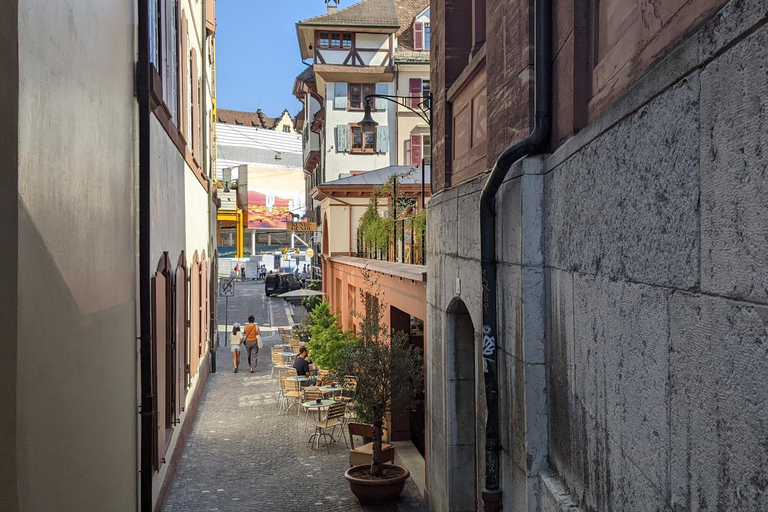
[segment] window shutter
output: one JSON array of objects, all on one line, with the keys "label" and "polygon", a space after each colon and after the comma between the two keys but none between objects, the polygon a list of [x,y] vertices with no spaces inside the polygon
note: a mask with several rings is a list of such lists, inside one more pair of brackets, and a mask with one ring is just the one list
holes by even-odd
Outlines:
[{"label": "window shutter", "polygon": [[176,396],[176,402],[175,415],[178,420],[184,408],[186,383],[187,337],[187,289],[186,266],[184,251],[182,251],[179,260],[175,275],[174,302],[175,307],[176,345],[176,369],[175,374],[176,382],[175,386]]},{"label": "window shutter", "polygon": [[414,51],[422,51],[424,44],[424,37],[423,22],[415,22],[413,27],[414,41]]},{"label": "window shutter", "polygon": [[385,154],[388,152],[389,144],[389,131],[388,126],[384,126],[378,125],[376,132],[376,151],[379,153]]},{"label": "window shutter", "polygon": [[[387,95],[389,92],[389,84],[385,83],[377,83],[375,87],[375,93],[378,95]],[[375,109],[379,111],[386,111],[388,100],[380,98],[375,98]]]},{"label": "window shutter", "polygon": [[189,361],[189,377],[190,381],[196,375],[199,363],[199,352],[196,347],[200,334],[200,278],[199,280],[200,269],[199,256],[196,250],[193,256],[193,262],[189,273],[190,291],[190,305],[189,314],[190,336],[187,350]]},{"label": "window shutter", "polygon": [[199,158],[200,150],[200,118],[198,89],[197,85],[198,81],[198,70],[197,55],[195,49],[193,48],[190,55],[191,81],[190,85],[191,89],[191,117],[192,131],[191,135],[192,143],[192,153]]},{"label": "window shutter", "polygon": [[411,108],[418,108],[418,106],[422,101],[422,80],[418,78],[410,78],[409,81],[409,92],[410,100],[409,100]]},{"label": "window shutter", "polygon": [[181,49],[180,53],[181,57],[180,60],[181,67],[180,71],[181,93],[181,124],[180,129],[186,141],[189,146],[188,119],[188,78],[187,41],[187,23],[184,11],[182,11],[181,18],[181,32],[180,39]]},{"label": "window shutter", "polygon": [[334,85],[334,110],[346,110],[347,108],[348,86],[347,82],[336,82]]},{"label": "window shutter", "polygon": [[420,166],[422,158],[422,138],[421,134],[411,134],[410,139],[410,166]]},{"label": "window shutter", "polygon": [[336,130],[336,153],[345,153],[350,151],[350,129],[349,125],[343,124],[345,125],[337,125]]},{"label": "window shutter", "polygon": [[166,428],[166,401],[167,341],[167,304],[168,298],[167,294],[168,280],[163,271],[165,267],[164,261],[167,257],[167,253],[161,257],[158,270],[152,279],[153,351],[154,355],[153,374],[154,414],[155,444],[153,448],[155,469],[160,469],[165,454],[166,444],[165,434]]}]

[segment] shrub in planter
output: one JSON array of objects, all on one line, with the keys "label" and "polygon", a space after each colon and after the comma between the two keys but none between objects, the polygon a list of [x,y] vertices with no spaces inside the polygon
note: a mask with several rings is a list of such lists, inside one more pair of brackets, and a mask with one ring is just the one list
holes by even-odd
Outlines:
[{"label": "shrub in planter", "polygon": [[[364,317],[360,318],[359,342],[350,346],[338,369],[341,374],[358,376],[354,404],[359,420],[373,425],[373,452],[372,463],[365,476],[374,479],[386,477],[381,459],[383,429],[386,417],[392,412],[412,408],[423,387],[423,359],[420,350],[408,344],[408,335],[402,332],[390,333],[389,327],[382,322],[387,305],[382,299],[377,286],[373,282],[361,295]],[[370,281],[370,275],[366,275],[366,280]]]}]

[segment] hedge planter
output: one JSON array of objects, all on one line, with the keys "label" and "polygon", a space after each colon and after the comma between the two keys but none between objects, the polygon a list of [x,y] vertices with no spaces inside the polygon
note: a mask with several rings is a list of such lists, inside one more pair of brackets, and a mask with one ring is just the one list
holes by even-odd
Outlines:
[{"label": "hedge planter", "polygon": [[406,481],[410,476],[410,472],[406,468],[399,466],[386,464],[388,465],[382,465],[385,473],[382,477],[372,478],[370,475],[370,465],[355,466],[347,470],[344,475],[347,480],[354,495],[362,502],[376,502],[393,500],[399,497],[403,490]]}]

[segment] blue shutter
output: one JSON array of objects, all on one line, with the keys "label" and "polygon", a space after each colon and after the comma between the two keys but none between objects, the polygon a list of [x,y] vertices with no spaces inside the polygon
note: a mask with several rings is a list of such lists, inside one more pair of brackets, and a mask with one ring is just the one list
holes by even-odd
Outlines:
[{"label": "blue shutter", "polygon": [[[378,95],[387,95],[389,92],[389,83],[377,83],[375,87],[375,93]],[[379,98],[375,98],[375,109],[381,111],[386,111],[387,107],[388,100]]]},{"label": "blue shutter", "polygon": [[376,138],[376,151],[379,153],[387,153],[389,148],[389,131],[388,126],[379,125],[376,130],[377,135]]},{"label": "blue shutter", "polygon": [[336,82],[334,85],[334,110],[346,110],[347,108],[348,84],[345,82]]},{"label": "blue shutter", "polygon": [[350,129],[349,125],[336,125],[336,151],[337,153],[350,151]]}]

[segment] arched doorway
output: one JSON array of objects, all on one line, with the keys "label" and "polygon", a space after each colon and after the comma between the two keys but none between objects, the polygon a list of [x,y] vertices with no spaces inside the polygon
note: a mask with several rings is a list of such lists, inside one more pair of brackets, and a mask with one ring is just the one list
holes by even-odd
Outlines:
[{"label": "arched doorway", "polygon": [[455,297],[448,306],[445,332],[446,342],[446,405],[448,421],[447,441],[449,457],[448,476],[448,511],[476,511],[477,467],[475,426],[476,410],[475,383],[475,329],[467,307],[461,299]]}]

